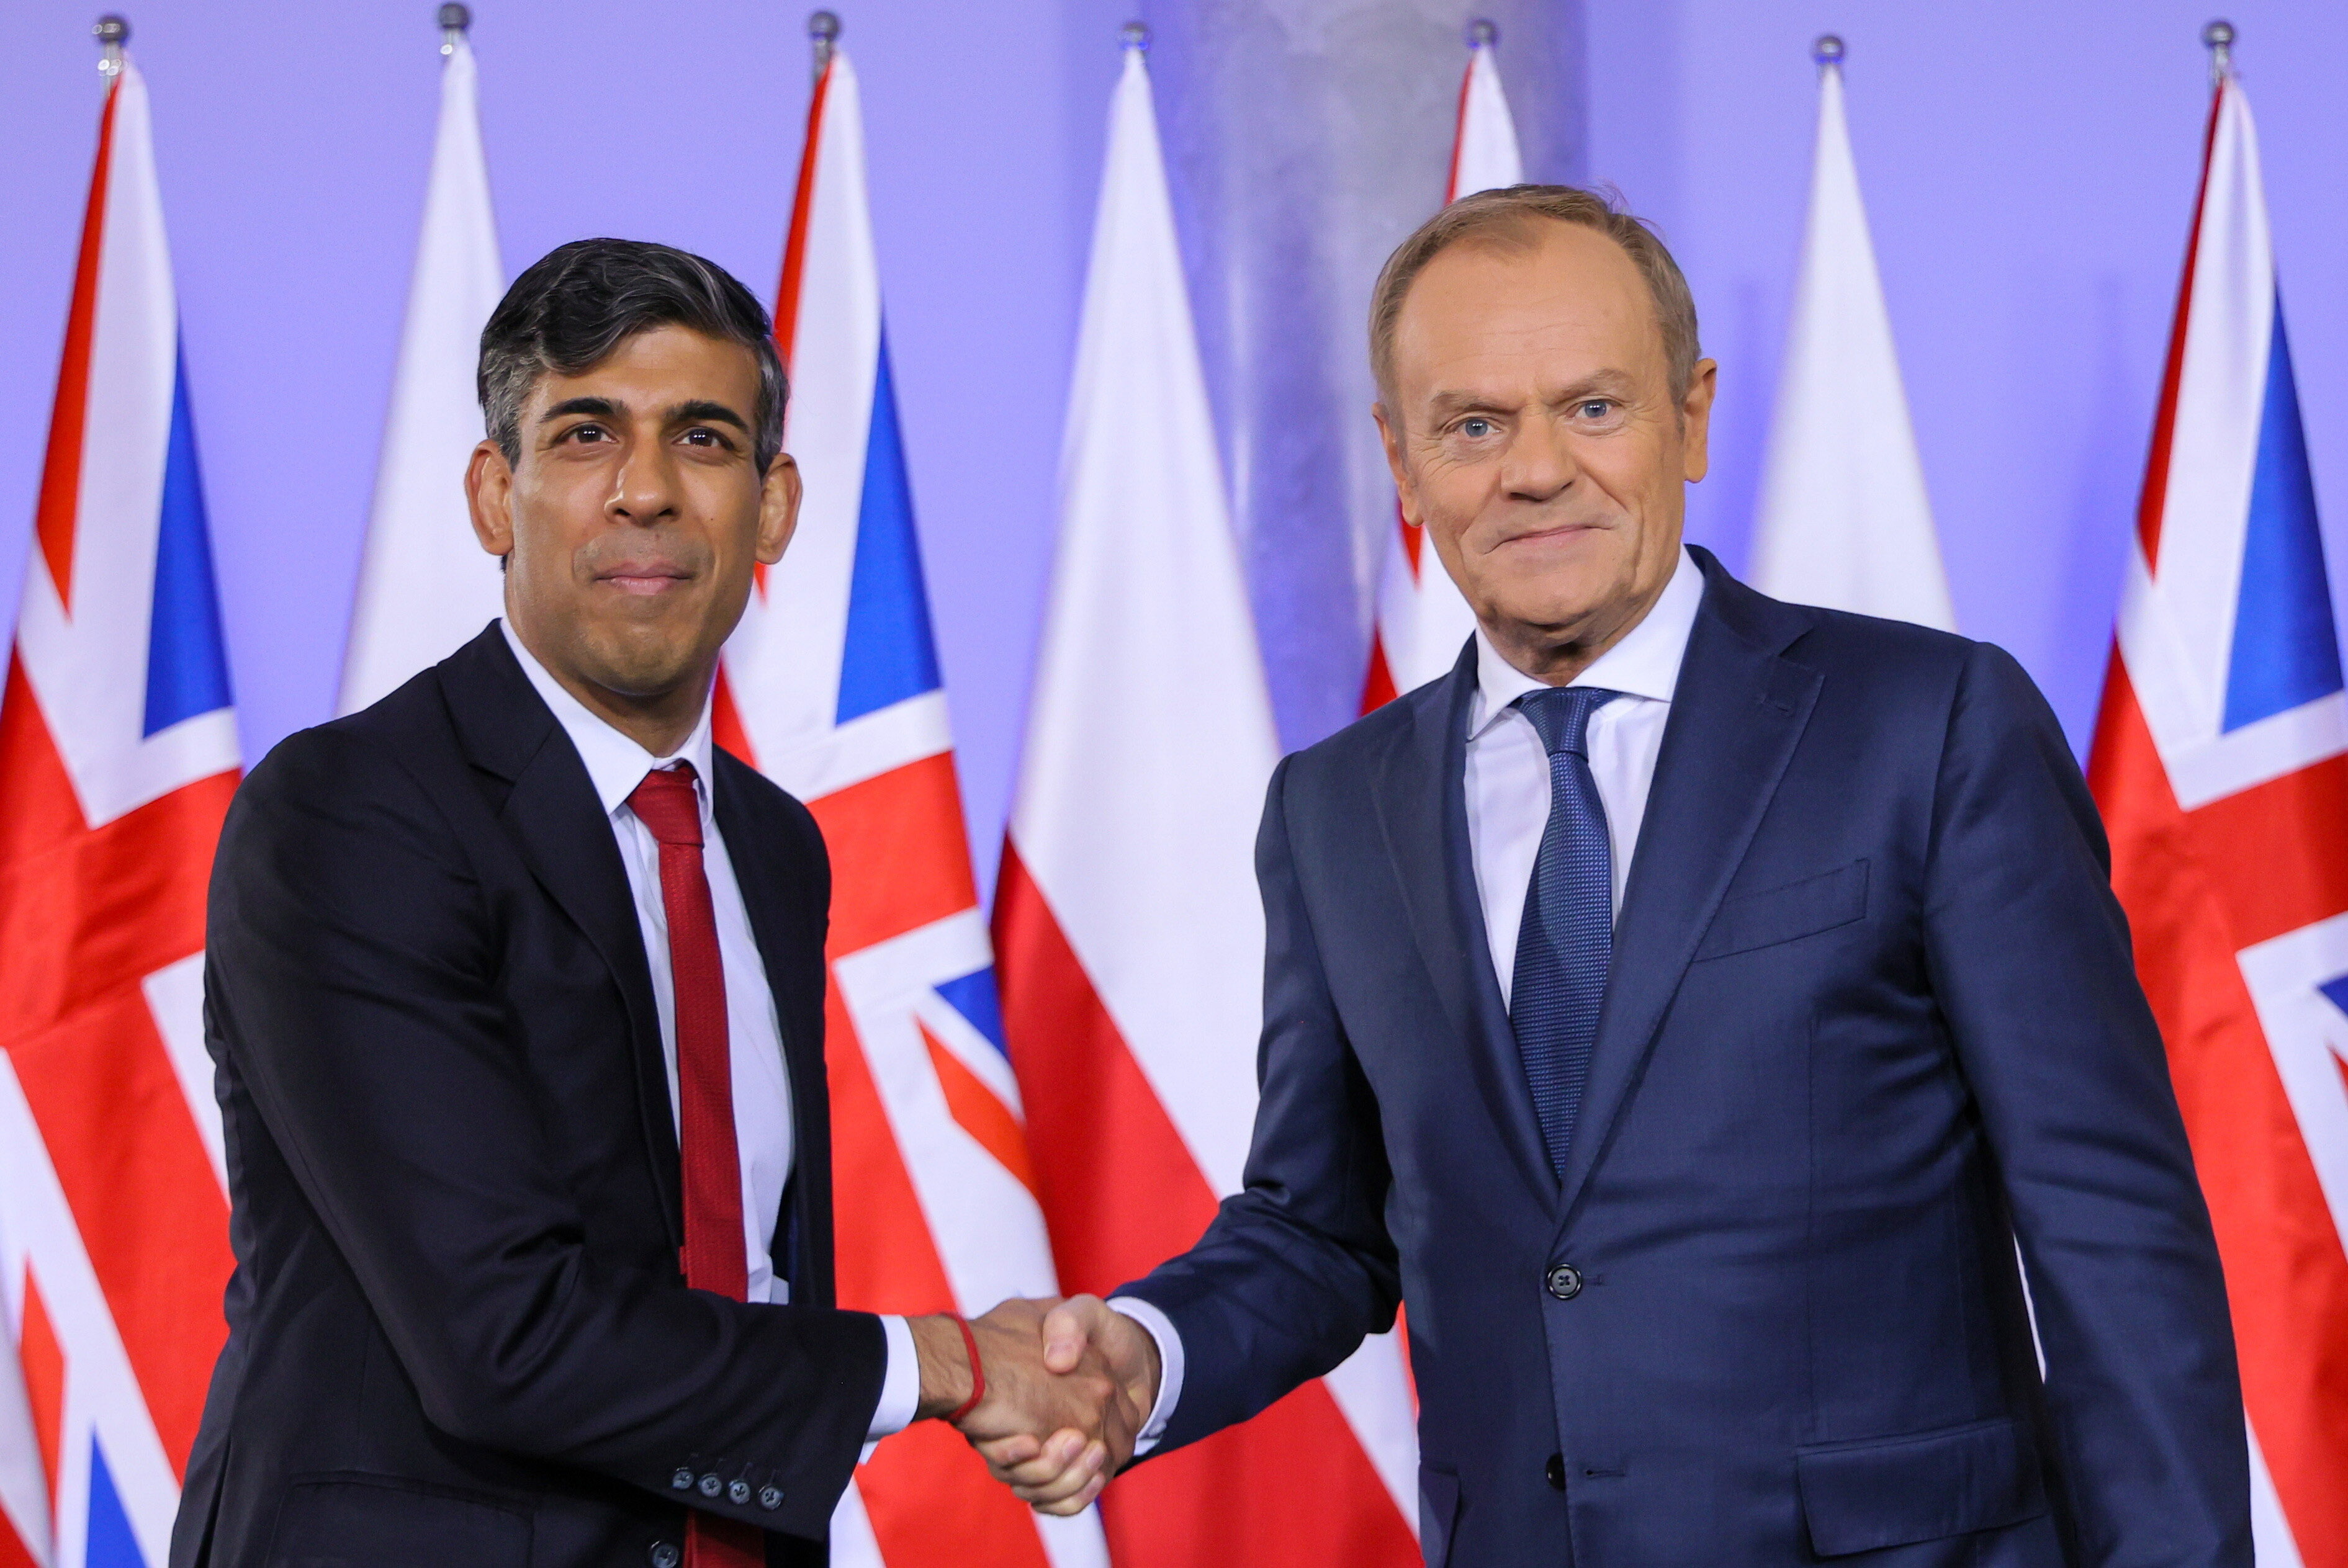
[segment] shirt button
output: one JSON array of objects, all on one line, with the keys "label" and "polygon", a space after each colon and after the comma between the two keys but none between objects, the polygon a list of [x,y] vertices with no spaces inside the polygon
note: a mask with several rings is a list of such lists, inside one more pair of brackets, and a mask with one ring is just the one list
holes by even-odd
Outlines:
[{"label": "shirt button", "polygon": [[757,1499],[759,1506],[769,1512],[779,1509],[784,1499],[783,1491],[778,1486],[769,1484],[759,1490]]},{"label": "shirt button", "polygon": [[727,1491],[728,1500],[736,1505],[744,1505],[750,1501],[751,1489],[747,1481],[737,1479],[729,1484]]},{"label": "shirt button", "polygon": [[695,1480],[695,1473],[688,1468],[679,1468],[673,1474],[671,1484],[674,1490],[682,1491],[689,1491],[694,1487]]},{"label": "shirt button", "polygon": [[660,1541],[653,1543],[648,1552],[648,1559],[653,1568],[679,1568],[683,1556],[681,1549],[675,1543],[665,1541]]},{"label": "shirt button", "polygon": [[1549,1270],[1545,1278],[1546,1290],[1557,1300],[1570,1300],[1579,1295],[1584,1285],[1583,1276],[1578,1268],[1569,1264],[1560,1264]]},{"label": "shirt button", "polygon": [[1561,1491],[1566,1489],[1566,1471],[1561,1454],[1553,1454],[1546,1460],[1545,1474],[1548,1484],[1554,1490]]},{"label": "shirt button", "polygon": [[701,1477],[698,1483],[698,1489],[703,1496],[714,1499],[718,1496],[724,1489],[725,1482],[714,1472],[707,1472]]}]

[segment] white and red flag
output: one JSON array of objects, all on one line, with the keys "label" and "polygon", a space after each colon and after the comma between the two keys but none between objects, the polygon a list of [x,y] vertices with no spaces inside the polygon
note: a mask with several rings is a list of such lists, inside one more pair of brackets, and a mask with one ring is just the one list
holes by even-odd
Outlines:
[{"label": "white and red flag", "polygon": [[471,531],[463,478],[470,454],[484,434],[475,387],[480,334],[505,290],[479,128],[476,60],[461,27],[445,29],[440,104],[426,200],[342,676],[338,712],[350,713],[371,705],[419,671],[447,657],[502,612],[502,576],[498,559],[479,548]]},{"label": "white and red flag", "polygon": [[[16,1368],[0,1385],[0,1558],[61,1568],[160,1568],[213,1362],[225,1337],[221,1296],[231,1270],[220,1122],[200,1018],[205,893],[216,837],[241,767],[144,85],[123,61],[106,98],[16,631],[0,711],[0,1292]],[[38,1458],[38,1486],[21,1450],[27,1419]]]},{"label": "white and red flag", "polygon": [[[1278,748],[1209,412],[1142,52],[1135,47],[1116,91],[1064,446],[1058,546],[994,919],[1012,1050],[1026,1100],[1038,1182],[1065,1286],[1102,1295],[1191,1245],[1241,1180],[1254,1113],[1264,927],[1252,870],[1252,843]],[[1110,1487],[1101,1504],[1117,1568],[1297,1568],[1334,1563],[1397,1568],[1416,1563],[1415,1419],[1399,1348],[1390,1334],[1244,1425],[1152,1461]]]},{"label": "white and red flag", "polygon": [[2252,120],[2238,80],[2226,71],[2216,90],[2202,185],[2088,777],[2111,834],[2115,885],[2131,922],[2138,969],[2157,1017],[2226,1271],[2250,1433],[2258,1560],[2263,1568],[2348,1566],[2348,699],[2281,310]]},{"label": "white and red flag", "polygon": [[1777,599],[1954,630],[1954,616],[1856,169],[1846,110],[1840,39],[1819,39],[1820,97],[1808,214],[1788,341],[1765,465],[1753,550],[1752,582]]},{"label": "white and red flag", "polygon": [[[1380,582],[1362,712],[1368,712],[1397,695],[1448,672],[1476,626],[1474,615],[1424,538],[1424,531],[1403,521],[1397,509],[1395,528]],[[1483,190],[1509,187],[1524,180],[1519,146],[1498,71],[1493,40],[1480,30],[1472,43],[1459,97],[1455,141],[1444,203]]]},{"label": "white and red flag", "polygon": [[[833,51],[816,84],[775,318],[778,346],[793,381],[786,439],[805,477],[805,506],[786,560],[763,578],[726,655],[715,724],[717,740],[808,803],[827,839],[833,874],[827,1009],[839,1296],[842,1306],[888,1313],[982,1312],[1006,1296],[1054,1295],[1055,1278],[1002,1025],[988,935],[976,897],[890,368],[869,210],[858,81],[847,55]],[[833,1524],[834,1563],[910,1568],[1087,1568],[1107,1563],[1097,1519],[1035,1516],[994,1481],[957,1433],[932,1421],[880,1442],[845,1495]]]}]

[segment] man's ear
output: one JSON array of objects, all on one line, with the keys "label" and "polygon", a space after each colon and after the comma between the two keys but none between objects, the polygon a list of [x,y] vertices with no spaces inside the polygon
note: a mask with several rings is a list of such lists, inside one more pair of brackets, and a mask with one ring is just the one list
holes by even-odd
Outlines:
[{"label": "man's ear", "polygon": [[1681,405],[1684,435],[1683,446],[1683,478],[1689,483],[1702,480],[1708,471],[1708,441],[1709,417],[1716,391],[1717,362],[1707,358],[1694,366],[1688,391]]},{"label": "man's ear", "polygon": [[484,440],[475,447],[464,478],[472,526],[478,541],[486,552],[510,560],[514,543],[511,511],[512,469],[500,448],[493,441]]},{"label": "man's ear", "polygon": [[803,480],[793,457],[788,453],[778,453],[770,463],[763,481],[755,559],[762,564],[771,566],[780,559],[795,531],[803,495]]},{"label": "man's ear", "polygon": [[1379,429],[1382,445],[1395,485],[1401,515],[1406,522],[1414,527],[1422,526],[1414,484],[1404,456],[1401,432],[1384,403],[1380,401],[1373,404],[1372,413]]}]

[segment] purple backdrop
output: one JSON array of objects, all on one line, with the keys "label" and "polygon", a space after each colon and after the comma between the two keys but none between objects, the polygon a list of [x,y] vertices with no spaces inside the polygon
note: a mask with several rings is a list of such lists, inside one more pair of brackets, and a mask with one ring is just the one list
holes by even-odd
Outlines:
[{"label": "purple backdrop", "polygon": [[[1591,168],[1660,224],[1692,280],[1706,348],[1723,365],[1713,475],[1691,497],[1691,536],[1742,565],[1784,334],[1808,174],[1816,96],[1808,43],[1820,31],[1840,31],[1856,156],[1962,631],[2004,644],[2032,671],[2083,753],[2093,723],[2191,211],[2208,107],[2207,61],[2198,37],[2217,0],[2105,0],[2054,5],[2000,0],[1968,5],[1818,4],[1812,0],[1602,0],[1590,6]],[[2254,0],[2231,6],[2240,66],[2261,138],[2283,298],[2321,506],[2328,498],[2334,586],[2347,582],[2348,427],[2348,205],[2341,196],[2348,129],[2337,81],[2348,54],[2348,7],[2311,0]]]},{"label": "purple backdrop", "polygon": [[[1815,105],[1807,41],[1830,26],[1848,36],[1853,133],[1962,626],[2013,648],[2045,686],[2078,743],[2090,723],[2192,192],[2206,95],[2199,5],[2155,0],[1838,6],[1779,0],[1583,0],[1557,49],[1500,56],[1521,118],[1585,138],[1571,161],[1660,221],[1688,269],[1724,379],[1714,474],[1694,501],[1694,534],[1740,565],[1794,266]],[[422,190],[438,67],[428,0],[319,0],[302,9],[136,0],[133,52],[149,77],[235,678],[249,755],[330,710]],[[1120,0],[880,0],[842,8],[867,97],[875,217],[915,492],[982,876],[991,878],[1048,558],[1060,425]],[[701,251],[771,292],[808,91],[800,13],[771,3],[484,0],[476,29],[492,179],[509,268],[584,232],[655,237]],[[10,223],[0,273],[0,621],[14,613],[98,108],[89,8],[43,1],[0,11],[0,201]],[[2263,149],[2319,498],[2341,496],[2348,402],[2348,208],[2338,193],[2348,138],[2336,78],[2348,52],[2348,11],[2327,0],[2262,0],[2233,11]],[[1251,545],[1259,601],[1319,606],[1263,628],[1290,730],[1327,723],[1334,645],[1359,640],[1327,590],[1330,551],[1303,554],[1314,582],[1283,585],[1289,556]],[[1252,0],[1272,39],[1373,26],[1429,38],[1436,79],[1456,77],[1455,7],[1419,1]],[[1169,14],[1157,65],[1170,123],[1214,89],[1210,60],[1170,57],[1179,34]],[[1192,239],[1193,264],[1244,267],[1264,249]],[[1542,77],[1536,59],[1580,62],[1581,80]],[[1571,171],[1536,133],[1540,173]],[[1239,286],[1222,275],[1197,281],[1209,301]],[[1211,206],[1183,187],[1186,223]]]}]

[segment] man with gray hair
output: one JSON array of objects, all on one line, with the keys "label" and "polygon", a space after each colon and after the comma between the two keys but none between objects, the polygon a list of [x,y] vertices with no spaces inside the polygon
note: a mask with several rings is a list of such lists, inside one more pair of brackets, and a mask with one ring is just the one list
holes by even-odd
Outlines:
[{"label": "man with gray hair", "polygon": [[[1160,1453],[1240,1420],[1336,1365],[1406,1306],[1421,1409],[1420,1533],[1427,1563],[2011,1565],[2250,1563],[2247,1452],[2223,1279],[2155,1026],[2137,981],[2099,821],[2060,729],[2026,674],[1999,649],[1915,627],[1766,600],[1681,538],[1684,484],[1703,478],[1715,383],[1684,280],[1652,232],[1587,191],[1528,185],[1459,200],[1405,241],[1378,280],[1371,323],[1379,425],[1407,520],[1422,528],[1479,621],[1453,671],[1282,764],[1271,785],[1257,855],[1268,929],[1262,1099],[1245,1183],[1193,1249],[1103,1301],[1079,1296],[1045,1318],[1048,1365],[1101,1351],[1147,1419],[1138,1449]],[[1040,1508],[1081,1504],[1107,1471],[1075,1446],[1014,1435],[980,1444],[999,1474]]]}]

